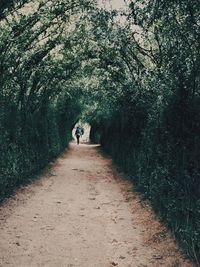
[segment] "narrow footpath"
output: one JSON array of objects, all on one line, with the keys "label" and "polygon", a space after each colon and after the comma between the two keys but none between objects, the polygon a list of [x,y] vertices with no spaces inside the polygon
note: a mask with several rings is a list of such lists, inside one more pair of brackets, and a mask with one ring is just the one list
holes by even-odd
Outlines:
[{"label": "narrow footpath", "polygon": [[123,174],[119,173],[109,158],[102,156],[98,146],[83,144],[78,146],[72,142],[68,151],[63,154],[41,177],[30,185],[23,187],[10,199],[0,207],[0,266],[25,267],[106,267],[155,267],[159,266],[170,267],[189,267],[196,266],[183,256],[170,235],[160,223],[146,201],[142,202],[137,194],[133,192],[133,185],[123,178]]}]

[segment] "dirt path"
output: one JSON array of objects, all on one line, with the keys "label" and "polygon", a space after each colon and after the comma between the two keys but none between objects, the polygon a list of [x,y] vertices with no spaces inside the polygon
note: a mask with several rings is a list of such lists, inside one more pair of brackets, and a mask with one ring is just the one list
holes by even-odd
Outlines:
[{"label": "dirt path", "polygon": [[148,205],[142,207],[138,196],[131,192],[132,187],[130,183],[122,179],[119,173],[113,168],[110,160],[101,156],[97,147],[89,145],[79,145],[71,144],[70,150],[53,164],[51,171],[32,184],[23,188],[11,199],[0,208],[0,266],[27,267],[45,266],[50,267],[110,267],[114,266],[123,267],[154,267],[158,266],[171,267],[188,267],[195,266],[181,256],[176,246],[163,226],[159,223]]}]

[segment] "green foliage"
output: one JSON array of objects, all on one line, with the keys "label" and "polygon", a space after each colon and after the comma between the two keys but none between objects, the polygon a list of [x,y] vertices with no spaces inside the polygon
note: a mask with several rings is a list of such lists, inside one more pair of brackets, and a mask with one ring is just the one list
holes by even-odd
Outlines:
[{"label": "green foliage", "polygon": [[71,129],[79,118],[91,124],[91,140],[102,144],[103,148],[109,152],[120,166],[132,176],[143,195],[151,200],[156,211],[172,230],[187,253],[198,262],[200,257],[199,203],[200,191],[199,185],[200,139],[200,79],[199,75],[200,65],[200,32],[199,19],[200,5],[198,0],[170,1],[151,0],[142,2],[139,0],[131,1],[128,13],[121,13],[115,10],[111,12],[97,8],[96,1],[84,0],[70,1],[70,0],[20,1],[3,1],[0,7],[0,126],[0,163],[0,200],[15,187],[24,182],[59,154],[67,145],[71,137]]},{"label": "green foliage", "polygon": [[[95,115],[91,121],[92,129],[92,138],[100,134],[101,144],[112,156],[117,163],[132,176],[143,195],[151,200],[156,211],[172,230],[186,252],[198,262],[200,258],[199,205],[200,190],[199,186],[200,138],[200,113],[199,106],[200,96],[199,69],[200,65],[199,56],[199,42],[200,30],[198,18],[200,6],[198,1],[169,2],[153,0],[143,4],[139,1],[132,2],[128,16],[128,24],[110,26],[111,30],[107,35],[108,56],[111,43],[115,52],[115,57],[109,56],[112,60],[112,64],[105,62],[104,73],[108,72],[107,76],[110,80],[105,83],[102,95],[108,96],[109,100],[102,97],[103,101],[98,102]],[[110,68],[111,64],[120,68],[117,73]],[[114,32],[117,38],[113,37]]]},{"label": "green foliage", "polygon": [[75,43],[71,45],[78,32],[76,25],[87,9],[93,7],[89,1],[79,1],[75,2],[64,0],[62,1],[44,1],[40,3],[31,3],[33,6],[23,6],[26,1],[16,1],[16,6],[12,0],[12,12],[8,12],[11,6],[7,5],[5,9],[8,14],[1,22],[0,59],[0,64],[1,68],[0,77],[1,84],[0,89],[0,98],[1,102],[0,115],[0,153],[0,201],[16,187],[26,182],[50,161],[65,149],[71,139],[71,131],[81,112],[81,105],[82,91],[76,81],[76,76],[81,66],[80,62],[81,58]]}]

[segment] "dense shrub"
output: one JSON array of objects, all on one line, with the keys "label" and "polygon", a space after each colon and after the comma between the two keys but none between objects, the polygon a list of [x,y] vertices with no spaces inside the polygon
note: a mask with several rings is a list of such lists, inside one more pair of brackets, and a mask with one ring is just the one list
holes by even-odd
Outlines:
[{"label": "dense shrub", "polygon": [[142,194],[151,200],[156,211],[172,230],[188,254],[198,261],[200,257],[199,209],[200,205],[199,171],[200,153],[200,79],[199,75],[200,65],[200,36],[199,17],[200,5],[199,0],[167,1],[154,0],[142,1],[138,0],[132,1],[127,12],[121,12],[98,9],[94,1],[71,0],[43,1],[38,4],[28,0],[2,1],[0,8],[0,132],[0,199],[16,186],[24,182],[60,153],[67,145],[71,137],[71,128],[80,116],[92,125],[90,137],[93,142],[101,142],[104,149],[109,152],[117,163],[133,178]]},{"label": "dense shrub", "polygon": [[[173,1],[169,3],[154,0],[142,5],[137,1],[130,5],[129,23],[131,17],[137,33],[138,28],[142,33],[143,42],[134,36],[138,33],[129,34],[128,26],[118,33],[117,47],[118,51],[118,63],[114,60],[114,64],[119,66],[119,59],[124,68],[120,68],[118,78],[113,71],[109,72],[115,83],[116,92],[114,105],[111,109],[107,100],[100,108],[110,110],[107,118],[100,113],[91,129],[93,136],[101,135],[100,139],[102,146],[125,171],[129,173],[137,185],[137,189],[146,197],[150,199],[156,211],[171,229],[188,255],[194,258],[198,262],[200,258],[200,217],[199,208],[200,188],[199,184],[200,158],[200,113],[199,104],[200,100],[199,65],[199,41],[200,29],[198,23],[199,2],[184,1],[180,2]],[[106,90],[110,90],[109,85]]]},{"label": "dense shrub", "polygon": [[1,149],[0,160],[1,164],[0,187],[0,195],[2,200],[7,193],[22,183],[26,182],[35,174],[40,170],[47,165],[47,163],[57,156],[67,147],[68,143],[71,139],[72,126],[77,119],[79,112],[78,103],[63,96],[56,101],[50,104],[31,114],[25,114],[22,119],[20,112],[18,115],[16,110],[9,119],[5,113],[4,123],[0,123],[4,130],[1,133]]},{"label": "dense shrub", "polygon": [[[82,92],[75,74],[79,73],[82,52],[77,41],[75,42],[79,33],[79,25],[80,18],[90,1],[77,1],[76,5],[71,1],[66,0],[60,1],[45,1],[40,4],[25,0],[23,1],[4,1],[0,6],[0,64],[1,68],[0,75],[0,142],[0,201],[16,187],[30,179],[50,161],[60,154],[67,146],[71,138],[72,127],[80,115]],[[77,15],[73,19],[73,23],[70,19],[73,15]]]},{"label": "dense shrub", "polygon": [[[180,107],[175,100],[178,95],[175,95],[172,102],[168,105],[164,107],[160,120],[149,112],[144,127],[140,127],[142,121],[145,113],[140,111],[137,115],[140,120],[140,122],[135,121],[134,116],[129,113],[121,113],[121,107],[118,114],[113,114],[113,118],[106,126],[102,126],[101,144],[106,151],[112,155],[114,159],[124,170],[130,174],[137,186],[138,190],[142,192],[144,196],[151,200],[155,209],[173,231],[188,254],[196,259],[200,255],[199,208],[199,198],[200,194],[199,181],[199,160],[200,162],[199,146],[200,142],[199,138],[200,134],[199,127],[200,123],[199,118],[199,108],[191,103],[187,110],[180,110]],[[127,123],[124,124],[125,115]]]}]

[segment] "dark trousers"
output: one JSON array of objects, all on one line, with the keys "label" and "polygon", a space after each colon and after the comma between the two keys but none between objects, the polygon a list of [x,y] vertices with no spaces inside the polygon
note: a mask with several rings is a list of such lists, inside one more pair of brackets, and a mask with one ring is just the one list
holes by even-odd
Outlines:
[{"label": "dark trousers", "polygon": [[80,135],[76,135],[77,140],[77,144],[79,144]]}]

